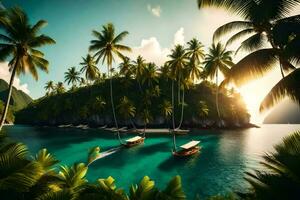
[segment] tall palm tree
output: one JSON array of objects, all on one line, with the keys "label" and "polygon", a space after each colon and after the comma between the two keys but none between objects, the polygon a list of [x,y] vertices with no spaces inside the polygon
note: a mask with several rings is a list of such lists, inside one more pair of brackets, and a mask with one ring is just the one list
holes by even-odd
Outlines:
[{"label": "tall palm tree", "polygon": [[88,53],[86,57],[82,57],[82,59],[83,61],[79,64],[82,65],[81,72],[84,72],[87,81],[93,81],[98,78],[98,77],[100,73],[98,67],[96,65],[96,60],[95,62],[94,57],[89,54]]},{"label": "tall palm tree", "polygon": [[289,136],[284,138],[282,142],[274,147],[275,151],[271,153],[267,153],[263,158],[262,164],[266,170],[262,171],[255,170],[255,172],[247,173],[246,179],[250,184],[252,186],[250,192],[242,195],[246,199],[254,199],[269,200],[273,199],[277,200],[282,199],[298,199],[300,194],[300,175],[299,171],[300,165],[300,132],[296,132]]},{"label": "tall palm tree", "polygon": [[[183,46],[181,45],[176,45],[174,49],[172,49],[170,56],[169,54],[170,60],[166,62],[168,63],[167,64],[170,68],[170,76],[172,80],[172,122],[173,130],[175,130],[176,126],[175,125],[175,116],[174,97],[174,81],[177,81],[178,83],[178,94],[180,97],[180,87],[184,70],[187,64],[187,59],[185,50]],[[173,137],[173,142],[174,148],[176,151],[176,138],[175,133],[174,131]]]},{"label": "tall palm tree", "polygon": [[219,119],[220,118],[219,101],[218,103],[219,85],[218,79],[219,77],[219,71],[226,77],[228,74],[229,70],[234,64],[232,61],[232,56],[231,58],[232,53],[231,51],[227,51],[225,47],[220,43],[216,44],[214,44],[210,47],[209,52],[206,56],[204,63],[205,66],[204,69],[206,73],[211,79],[215,78],[216,82],[216,107]]},{"label": "tall palm tree", "polygon": [[171,53],[169,56],[170,60],[166,62],[168,63],[167,64],[170,68],[170,76],[172,80],[172,104],[173,110],[172,114],[173,128],[175,129],[174,102],[174,82],[177,81],[179,85],[178,88],[179,90],[180,88],[181,79],[183,74],[183,73],[188,61],[187,60],[186,53],[184,47],[181,45],[176,45],[174,49],[172,49]]},{"label": "tall palm tree", "polygon": [[[97,57],[96,62],[98,63],[102,58],[102,63],[106,62],[108,74],[110,74],[112,69],[112,64],[114,60],[114,56],[118,56],[119,58],[123,58],[124,56],[121,52],[127,51],[131,51],[131,49],[127,46],[120,44],[120,43],[128,33],[127,31],[124,31],[119,34],[116,35],[114,25],[110,23],[107,23],[109,24],[103,26],[101,32],[95,31],[94,29],[93,34],[96,39],[91,41],[91,43],[90,48],[89,46],[90,51],[95,51],[95,57]],[[113,77],[110,76],[110,91],[111,103],[114,121],[116,127],[118,130],[118,125],[115,110],[113,98],[113,86],[112,81]],[[119,131],[118,132],[118,138],[120,142],[121,143],[122,143]]]},{"label": "tall palm tree", "polygon": [[71,69],[70,67],[66,73],[65,71],[65,82],[67,82],[68,86],[71,82],[72,86],[72,87],[76,87],[77,82],[80,82],[81,78],[80,76],[80,72],[76,71],[76,68],[75,67],[71,67]]},{"label": "tall palm tree", "polygon": [[187,54],[186,52],[186,54],[189,58],[189,63],[187,67],[188,71],[188,75],[191,80],[195,83],[195,81],[199,79],[201,76],[201,70],[200,65],[202,61],[205,57],[204,49],[204,45],[196,39],[195,38],[188,42]]},{"label": "tall palm tree", "polygon": [[38,75],[37,68],[43,71],[47,72],[49,63],[45,58],[44,60],[44,54],[40,51],[35,49],[48,44],[54,44],[55,42],[53,39],[43,34],[39,34],[41,28],[46,25],[47,22],[43,20],[38,21],[35,25],[30,25],[29,20],[25,12],[19,8],[12,8],[4,12],[5,14],[4,20],[1,16],[0,24],[0,28],[5,32],[1,34],[0,42],[0,60],[4,61],[7,58],[11,58],[9,64],[11,75],[7,97],[7,99],[1,119],[0,124],[0,131],[5,121],[10,101],[14,79],[16,75],[20,75],[21,73],[30,72],[37,81],[38,79]]},{"label": "tall palm tree", "polygon": [[54,91],[55,87],[54,82],[52,81],[48,81],[45,86],[46,87],[44,87],[46,91],[46,95],[48,95],[52,93]]}]

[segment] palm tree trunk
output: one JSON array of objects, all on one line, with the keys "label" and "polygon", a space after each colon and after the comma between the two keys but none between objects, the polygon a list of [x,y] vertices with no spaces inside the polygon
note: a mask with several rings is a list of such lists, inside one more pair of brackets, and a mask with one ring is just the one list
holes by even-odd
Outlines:
[{"label": "palm tree trunk", "polygon": [[130,117],[130,122],[133,128],[136,129],[136,127],[134,123]]},{"label": "palm tree trunk", "polygon": [[0,123],[0,132],[2,129],[3,125],[5,122],[6,117],[8,110],[10,102],[13,86],[13,84],[16,72],[17,66],[19,61],[18,57],[17,59],[11,75],[9,86],[7,97],[7,99],[3,112]]},{"label": "palm tree trunk", "polygon": [[282,64],[281,65],[281,61],[279,61],[280,65],[280,69],[282,77],[283,79],[285,77]]},{"label": "palm tree trunk", "polygon": [[177,151],[176,140],[176,135],[174,130],[173,135],[173,150],[176,151]]},{"label": "palm tree trunk", "polygon": [[172,90],[171,88],[172,94],[172,125],[173,127],[171,128],[175,129],[175,116],[174,101],[174,80],[172,80]]},{"label": "palm tree trunk", "polygon": [[181,98],[180,93],[180,85],[181,77],[179,74],[178,87],[178,104],[180,104],[180,96]]},{"label": "palm tree trunk", "polygon": [[185,91],[183,86],[182,96],[181,107],[181,114],[180,123],[177,129],[180,129],[183,121],[184,113],[184,105]]},{"label": "palm tree trunk", "polygon": [[117,130],[118,139],[121,145],[122,144],[123,144],[122,140],[121,139],[118,125],[116,116],[115,111],[113,96],[113,87],[112,80],[113,78],[110,74],[110,97],[112,109],[113,115],[115,126]]},{"label": "palm tree trunk", "polygon": [[176,136],[174,131],[175,129],[175,116],[174,101],[174,80],[172,80],[172,115],[173,131],[173,149],[175,152],[177,148],[176,145]]},{"label": "palm tree trunk", "polygon": [[219,119],[220,119],[219,102],[218,101],[219,90],[218,79],[218,70],[217,68],[216,75],[216,107]]}]

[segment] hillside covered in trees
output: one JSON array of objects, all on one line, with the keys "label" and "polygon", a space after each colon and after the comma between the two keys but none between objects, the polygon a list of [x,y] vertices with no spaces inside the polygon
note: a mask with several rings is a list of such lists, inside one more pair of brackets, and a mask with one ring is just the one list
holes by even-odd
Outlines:
[{"label": "hillside covered in trees", "polygon": [[[113,126],[113,121],[110,101],[109,100],[109,79],[102,79],[102,81],[97,81],[93,85],[89,85],[79,88],[73,88],[69,91],[64,93],[56,92],[35,101],[25,108],[17,113],[16,118],[17,123],[38,125],[87,124],[93,127],[105,125]],[[139,85],[136,80],[123,77],[113,77],[114,93],[114,100],[116,108],[117,118],[120,125],[129,127],[133,124],[140,127],[144,126],[145,123],[152,127],[170,127],[171,115],[172,110],[171,101],[171,80],[163,77],[156,78],[155,83]],[[207,81],[204,81],[199,84],[195,84],[189,87],[185,94],[184,115],[183,126],[188,127],[208,127],[215,126],[240,127],[248,125],[250,116],[240,95],[233,90],[221,90],[219,96],[221,119],[220,121],[215,106],[215,95],[216,89],[215,85]],[[181,109],[181,103],[178,103],[178,97],[175,98],[175,115],[176,123],[179,124]]]},{"label": "hillside covered in trees", "polygon": [[[19,110],[25,107],[30,103],[32,102],[32,101],[31,97],[27,95],[27,94],[20,90],[17,90],[14,86],[12,92],[12,97],[10,103],[10,109],[8,110],[8,114],[5,122],[12,123],[14,122],[14,113]],[[6,100],[7,93],[8,89],[8,83],[5,81],[1,79],[0,80],[0,113],[2,113],[4,107],[4,103]]]}]

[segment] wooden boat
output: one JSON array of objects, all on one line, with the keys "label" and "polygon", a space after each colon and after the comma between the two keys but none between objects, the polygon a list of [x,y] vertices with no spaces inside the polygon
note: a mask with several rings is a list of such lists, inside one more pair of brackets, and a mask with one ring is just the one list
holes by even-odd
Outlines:
[{"label": "wooden boat", "polygon": [[182,150],[177,151],[173,151],[173,156],[182,157],[187,157],[195,154],[200,152],[201,147],[198,144],[201,142],[199,141],[191,141],[187,143],[181,146],[180,145],[181,149]]},{"label": "wooden boat", "polygon": [[124,143],[123,145],[128,148],[139,145],[140,144],[144,143],[145,137],[136,136],[134,137],[127,140],[126,141],[125,145]]},{"label": "wooden boat", "polygon": [[185,135],[189,133],[190,131],[191,130],[177,129],[171,129],[170,131],[171,133],[175,133],[177,135]]}]

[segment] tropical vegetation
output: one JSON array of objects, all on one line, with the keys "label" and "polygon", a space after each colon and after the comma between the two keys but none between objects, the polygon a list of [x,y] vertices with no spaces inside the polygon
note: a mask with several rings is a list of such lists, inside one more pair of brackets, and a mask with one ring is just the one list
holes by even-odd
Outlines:
[{"label": "tropical vegetation", "polygon": [[276,1],[260,0],[255,1],[249,0],[198,0],[198,4],[199,8],[210,6],[221,7],[226,9],[242,17],[245,21],[236,21],[230,22],[218,28],[214,34],[214,42],[218,41],[220,37],[233,33],[227,42],[227,46],[239,40],[244,39],[236,52],[242,51],[251,52],[243,58],[231,68],[229,75],[224,83],[234,82],[238,86],[247,82],[265,75],[276,66],[279,66],[282,78],[272,89],[266,96],[259,109],[263,111],[271,107],[286,97],[289,97],[297,103],[299,103],[299,87],[297,86],[300,80],[297,65],[299,65],[300,55],[299,49],[300,45],[300,21],[299,15],[290,16],[291,10],[300,4],[300,1],[280,0]]},{"label": "tropical vegetation", "polygon": [[28,71],[37,81],[38,77],[38,73],[37,68],[48,73],[48,61],[44,58],[44,54],[36,48],[49,44],[53,44],[56,42],[51,38],[43,34],[40,34],[40,29],[48,23],[44,20],[40,20],[32,26],[26,14],[22,9],[16,7],[6,10],[1,10],[0,23],[0,29],[4,31],[0,36],[1,45],[0,46],[0,60],[3,61],[7,58],[10,58],[9,65],[11,71],[11,75],[7,97],[3,113],[1,117],[0,124],[0,130],[1,130],[6,118],[10,102],[14,79],[16,75],[19,75]]}]

